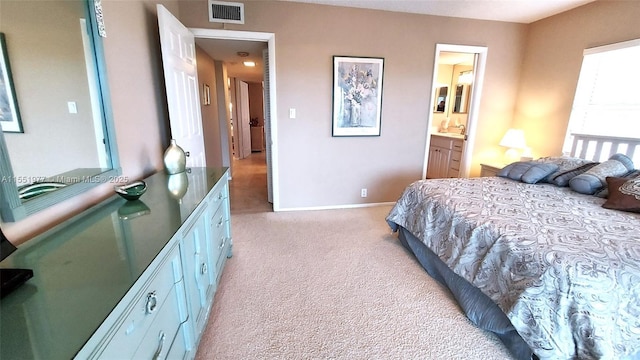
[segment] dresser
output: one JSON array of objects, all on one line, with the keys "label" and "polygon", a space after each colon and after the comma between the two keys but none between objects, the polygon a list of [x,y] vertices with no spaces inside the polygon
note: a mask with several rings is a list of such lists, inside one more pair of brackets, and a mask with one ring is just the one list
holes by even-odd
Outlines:
[{"label": "dresser", "polygon": [[0,301],[1,318],[0,359],[131,359],[135,358],[172,359],[189,359],[194,357],[212,305],[215,292],[226,261],[231,255],[230,209],[229,205],[228,168],[193,168],[179,176],[158,173],[145,180],[149,188],[138,201],[127,201],[116,195],[29,241],[3,262],[2,267],[30,268],[35,277]]}]

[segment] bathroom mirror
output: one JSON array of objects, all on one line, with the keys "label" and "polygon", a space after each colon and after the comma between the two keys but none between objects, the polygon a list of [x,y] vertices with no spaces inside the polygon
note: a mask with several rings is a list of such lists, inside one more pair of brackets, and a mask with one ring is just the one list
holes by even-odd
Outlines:
[{"label": "bathroom mirror", "polygon": [[446,106],[448,93],[448,89],[447,85],[442,87],[436,88],[436,97],[434,103],[435,105],[434,112],[441,113],[445,112],[446,110]]},{"label": "bathroom mirror", "polygon": [[[111,118],[101,39],[97,31],[101,25],[101,10],[93,0],[52,0],[48,1],[3,1],[0,16],[0,30],[3,40],[2,79],[11,78],[11,87],[4,81],[0,81],[0,122],[3,130],[0,134],[0,209],[3,222],[15,221],[79,194],[102,183],[113,181],[120,173],[113,126]],[[5,123],[20,121],[20,128],[5,127]],[[10,115],[1,109],[18,109]]]},{"label": "bathroom mirror", "polygon": [[470,90],[471,84],[457,84],[455,87],[455,92],[453,98],[453,102],[452,113],[456,113],[463,114],[468,112],[468,108],[470,96]]}]

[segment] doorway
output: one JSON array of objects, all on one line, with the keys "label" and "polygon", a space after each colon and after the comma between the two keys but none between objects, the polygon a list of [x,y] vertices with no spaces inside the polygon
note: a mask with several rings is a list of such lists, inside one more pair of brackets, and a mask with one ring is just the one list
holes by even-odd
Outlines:
[{"label": "doorway", "polygon": [[431,136],[437,129],[448,128],[460,129],[463,135],[463,146],[459,172],[459,177],[469,177],[473,147],[485,69],[488,48],[484,47],[446,44],[436,44],[432,85],[431,90],[426,144],[422,178],[426,178]]},{"label": "doorway", "polygon": [[[278,171],[277,160],[277,125],[276,121],[277,117],[275,86],[275,34],[269,33],[206,29],[189,29],[189,30],[194,34],[196,41],[200,41],[208,39],[215,40],[250,42],[261,42],[266,44],[266,48],[263,53],[264,65],[264,139],[265,150],[263,158],[266,165],[267,199],[272,205],[272,211],[279,211]],[[232,169],[232,175],[235,170],[233,163],[235,162],[233,154],[229,154],[230,163],[229,165]],[[232,141],[230,139],[222,139],[224,143]],[[255,158],[262,158],[259,154]]]}]

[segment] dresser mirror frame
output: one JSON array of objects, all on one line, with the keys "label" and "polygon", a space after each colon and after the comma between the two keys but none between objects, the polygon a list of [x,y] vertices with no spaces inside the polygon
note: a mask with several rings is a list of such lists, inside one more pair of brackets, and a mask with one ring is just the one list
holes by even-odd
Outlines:
[{"label": "dresser mirror frame", "polygon": [[[99,173],[83,176],[82,179],[59,189],[46,193],[24,201],[19,196],[17,183],[4,134],[0,130],[0,215],[3,222],[14,222],[73,197],[81,194],[97,186],[110,181],[121,174],[115,138],[115,131],[106,76],[106,67],[101,32],[104,37],[104,26],[100,0],[74,0],[83,4],[93,55],[94,64],[93,69],[98,84],[96,89],[104,132],[104,144],[107,161],[110,167]],[[54,151],[54,149],[48,149],[47,151]]]}]

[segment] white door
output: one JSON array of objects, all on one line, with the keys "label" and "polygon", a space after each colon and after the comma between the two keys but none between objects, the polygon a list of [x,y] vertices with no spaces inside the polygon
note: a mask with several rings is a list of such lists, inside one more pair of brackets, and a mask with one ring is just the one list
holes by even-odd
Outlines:
[{"label": "white door", "polygon": [[269,53],[268,49],[264,49],[263,52],[264,75],[263,90],[264,117],[266,152],[267,178],[268,201],[273,204],[272,166],[272,162],[271,158],[272,154],[271,127],[271,105],[269,71]]},{"label": "white door", "polygon": [[194,35],[162,5],[157,5],[160,39],[171,132],[171,136],[188,155],[187,160],[187,167],[205,167],[204,139],[203,135],[198,84]]},{"label": "white door", "polygon": [[245,81],[236,80],[236,91],[237,121],[239,141],[239,152],[238,157],[241,159],[245,158],[251,154],[250,118],[249,105],[248,85]]}]

